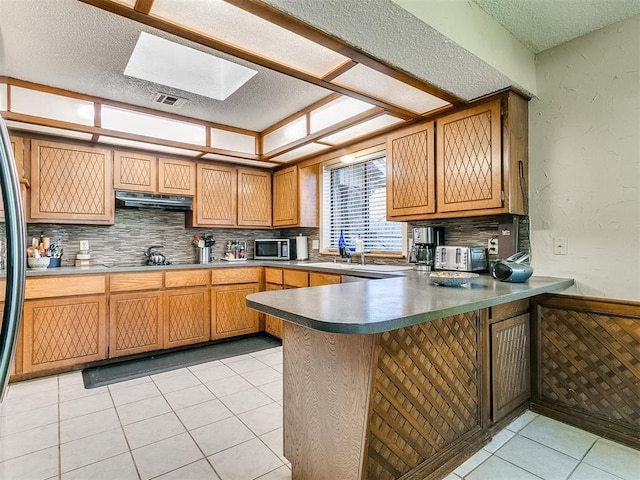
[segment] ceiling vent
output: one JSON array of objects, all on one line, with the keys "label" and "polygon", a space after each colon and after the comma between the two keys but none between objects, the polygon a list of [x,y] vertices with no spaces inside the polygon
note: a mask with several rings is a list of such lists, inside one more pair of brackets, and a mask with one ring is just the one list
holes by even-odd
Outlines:
[{"label": "ceiling vent", "polygon": [[180,107],[186,103],[187,99],[173,95],[162,93],[160,92],[155,95],[154,101],[161,104],[176,107]]}]

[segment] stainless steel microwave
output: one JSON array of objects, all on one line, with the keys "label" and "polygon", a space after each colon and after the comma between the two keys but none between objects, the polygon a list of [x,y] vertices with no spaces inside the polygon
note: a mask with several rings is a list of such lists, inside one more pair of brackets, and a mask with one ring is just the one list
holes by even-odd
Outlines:
[{"label": "stainless steel microwave", "polygon": [[291,256],[290,239],[256,239],[254,242],[254,258],[257,260],[290,260]]}]

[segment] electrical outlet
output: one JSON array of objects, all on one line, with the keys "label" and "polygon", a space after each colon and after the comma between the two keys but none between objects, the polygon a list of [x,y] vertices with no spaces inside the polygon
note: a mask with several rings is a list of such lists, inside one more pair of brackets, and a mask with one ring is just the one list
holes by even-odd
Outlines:
[{"label": "electrical outlet", "polygon": [[568,241],[566,237],[553,237],[553,255],[568,255]]},{"label": "electrical outlet", "polygon": [[318,250],[319,248],[319,240],[317,239],[313,239],[312,242],[312,249],[314,250]]},{"label": "electrical outlet", "polygon": [[497,238],[493,238],[488,240],[488,254],[493,255],[498,255],[498,240]]}]

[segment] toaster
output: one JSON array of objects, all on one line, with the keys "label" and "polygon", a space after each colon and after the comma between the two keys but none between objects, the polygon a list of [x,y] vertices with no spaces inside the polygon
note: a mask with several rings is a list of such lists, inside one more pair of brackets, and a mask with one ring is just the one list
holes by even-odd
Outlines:
[{"label": "toaster", "polygon": [[487,270],[487,248],[479,247],[449,246],[437,246],[435,252],[434,268],[437,270],[449,270],[469,272],[479,272]]}]

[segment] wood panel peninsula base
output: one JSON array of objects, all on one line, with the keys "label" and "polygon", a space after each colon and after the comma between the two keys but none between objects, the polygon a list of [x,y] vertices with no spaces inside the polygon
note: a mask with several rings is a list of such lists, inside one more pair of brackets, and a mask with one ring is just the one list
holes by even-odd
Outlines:
[{"label": "wood panel peninsula base", "polygon": [[349,335],[320,332],[285,321],[284,336],[284,455],[291,461],[293,479],[359,479],[436,478],[457,466],[457,459],[478,449],[489,440],[489,434],[481,428],[480,376],[478,347],[481,340],[478,321],[475,311],[374,335]]},{"label": "wood panel peninsula base", "polygon": [[505,285],[484,277],[474,288],[450,289],[429,285],[425,277],[412,272],[407,277],[302,289],[258,293],[247,298],[249,306],[284,319],[284,455],[290,461],[294,480],[416,479],[443,478],[490,440],[490,427],[494,421],[491,410],[489,336],[493,305],[524,303],[528,310],[527,298],[538,293],[561,290],[571,285],[574,281],[561,279],[535,279],[528,285]]}]

